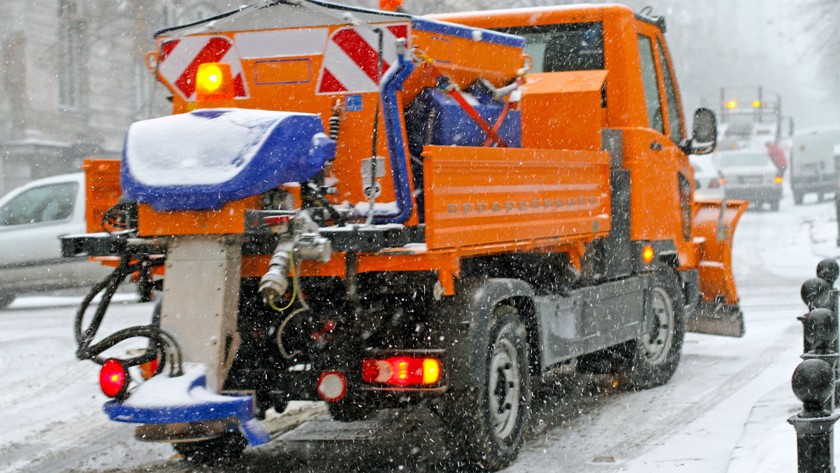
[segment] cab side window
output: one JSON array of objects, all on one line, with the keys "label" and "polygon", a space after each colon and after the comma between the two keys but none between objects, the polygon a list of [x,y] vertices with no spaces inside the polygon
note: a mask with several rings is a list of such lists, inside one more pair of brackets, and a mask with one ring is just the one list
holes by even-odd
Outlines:
[{"label": "cab side window", "polygon": [[639,35],[638,39],[641,59],[641,68],[645,98],[648,114],[649,127],[664,134],[664,124],[656,66],[651,39],[643,35]]},{"label": "cab side window", "polygon": [[659,60],[663,73],[663,80],[665,89],[667,104],[667,113],[670,137],[673,142],[678,144],[684,139],[682,118],[675,82],[671,73],[671,66],[661,43],[657,37]]},{"label": "cab side window", "polygon": [[5,226],[21,225],[64,220],[71,216],[78,187],[77,183],[62,183],[36,187],[25,191],[8,202],[0,210],[0,225]]}]

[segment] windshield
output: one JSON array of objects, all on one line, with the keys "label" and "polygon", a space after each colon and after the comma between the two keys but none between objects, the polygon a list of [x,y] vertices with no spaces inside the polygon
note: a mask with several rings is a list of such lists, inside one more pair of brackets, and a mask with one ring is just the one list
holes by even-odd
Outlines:
[{"label": "windshield", "polygon": [[526,51],[534,60],[532,72],[557,72],[604,69],[603,25],[598,22],[511,28],[501,31],[524,37],[527,43]]},{"label": "windshield", "polygon": [[736,154],[723,154],[719,155],[719,165],[721,168],[745,166],[765,166],[771,163],[767,154],[757,153],[738,153]]}]

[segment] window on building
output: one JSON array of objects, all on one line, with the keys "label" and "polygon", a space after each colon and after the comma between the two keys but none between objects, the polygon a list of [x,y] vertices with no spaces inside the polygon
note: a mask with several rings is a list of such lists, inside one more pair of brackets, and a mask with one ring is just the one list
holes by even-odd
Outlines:
[{"label": "window on building", "polygon": [[153,77],[147,68],[143,60],[135,61],[134,68],[134,119],[149,118],[149,110],[151,98],[151,90]]},{"label": "window on building", "polygon": [[86,108],[87,74],[87,45],[84,34],[84,22],[80,14],[78,5],[75,0],[59,0],[59,52],[58,69],[59,93],[59,107],[65,110],[74,111],[82,111]]}]

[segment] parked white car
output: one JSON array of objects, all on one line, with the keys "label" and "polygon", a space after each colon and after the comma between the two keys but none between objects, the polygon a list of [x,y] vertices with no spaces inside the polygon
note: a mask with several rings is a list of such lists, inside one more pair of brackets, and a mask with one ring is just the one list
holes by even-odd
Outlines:
[{"label": "parked white car", "polygon": [[724,195],[723,180],[718,168],[714,161],[710,155],[689,155],[690,163],[694,171],[695,187],[695,198],[702,199],[723,199]]},{"label": "parked white car", "polygon": [[35,181],[13,190],[0,199],[0,308],[6,308],[19,294],[26,293],[88,286],[105,277],[111,269],[94,262],[90,262],[87,257],[65,258],[61,256],[60,236],[86,232],[84,176],[82,172],[52,177]]}]

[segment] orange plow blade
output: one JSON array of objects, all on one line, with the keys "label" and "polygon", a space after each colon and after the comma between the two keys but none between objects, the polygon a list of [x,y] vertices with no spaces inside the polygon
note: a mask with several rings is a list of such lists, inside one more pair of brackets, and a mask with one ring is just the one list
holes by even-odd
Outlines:
[{"label": "orange plow blade", "polygon": [[700,301],[695,314],[686,321],[686,330],[694,332],[739,337],[744,335],[744,323],[734,278],[731,259],[734,231],[741,216],[748,206],[746,201],[735,201],[704,200],[696,201],[693,224],[695,240],[699,245],[699,273]]}]

